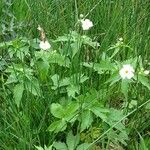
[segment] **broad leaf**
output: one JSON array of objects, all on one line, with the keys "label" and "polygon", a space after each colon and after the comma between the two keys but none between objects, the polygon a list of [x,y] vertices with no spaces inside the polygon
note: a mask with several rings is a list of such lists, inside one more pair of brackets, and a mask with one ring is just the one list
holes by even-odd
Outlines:
[{"label": "broad leaf", "polygon": [[31,79],[26,81],[25,84],[25,85],[29,92],[30,92],[34,95],[40,95],[40,88],[39,83],[37,78],[33,77]]},{"label": "broad leaf", "polygon": [[78,41],[76,42],[71,44],[72,52],[72,58],[76,55],[79,50],[80,50],[81,45]]},{"label": "broad leaf", "polygon": [[85,143],[82,144],[77,147],[77,150],[88,150],[89,144]]},{"label": "broad leaf", "polygon": [[45,150],[40,146],[36,146],[34,147],[38,150]]},{"label": "broad leaf", "polygon": [[61,105],[57,103],[53,103],[52,105],[51,103],[51,111],[52,115],[56,117],[57,118],[63,118],[64,114],[64,110],[62,106]]},{"label": "broad leaf", "polygon": [[61,87],[62,86],[66,86],[70,84],[70,80],[69,77],[65,77],[67,78],[62,79],[60,82],[59,86]]},{"label": "broad leaf", "polygon": [[24,89],[24,85],[21,83],[17,84],[14,88],[14,97],[16,105],[19,107],[22,96]]},{"label": "broad leaf", "polygon": [[80,138],[79,134],[75,136],[73,135],[71,131],[67,134],[67,137],[66,142],[69,150],[75,150],[75,149],[79,143],[80,139]]},{"label": "broad leaf", "polygon": [[38,61],[37,64],[39,73],[42,80],[46,80],[46,78],[48,74],[49,67],[49,63],[46,61]]},{"label": "broad leaf", "polygon": [[113,128],[115,128],[120,131],[121,131],[125,130],[125,126],[121,123],[123,122],[116,123],[119,121],[124,117],[123,112],[119,110],[113,109],[111,109],[109,115],[107,119],[107,123],[111,126],[113,126],[115,124],[117,125]]},{"label": "broad leaf", "polygon": [[96,48],[100,45],[99,44],[98,42],[91,41],[93,40],[89,37],[84,35],[82,37],[83,44],[88,45],[94,48]]},{"label": "broad leaf", "polygon": [[69,59],[67,57],[63,56],[58,53],[51,53],[49,57],[49,63],[53,63],[52,64],[54,63],[59,65],[60,66],[69,67],[70,63]]},{"label": "broad leaf", "polygon": [[55,150],[68,150],[68,149],[65,143],[59,142],[54,142],[53,146],[57,149]]},{"label": "broad leaf", "polygon": [[89,109],[96,115],[96,116],[101,118],[102,120],[106,122],[107,118],[107,114],[109,111],[109,110],[102,108],[99,106],[94,106]]},{"label": "broad leaf", "polygon": [[94,70],[98,72],[99,73],[101,73],[102,70],[107,71],[107,70],[112,71],[116,70],[115,69],[114,63],[113,65],[111,62],[104,60],[99,63],[95,63],[94,66]]},{"label": "broad leaf", "polygon": [[67,87],[67,92],[69,97],[70,96],[74,98],[76,93],[79,94],[79,87],[76,85],[71,85]]},{"label": "broad leaf", "polygon": [[150,91],[150,83],[148,79],[148,78],[141,74],[139,74],[137,79],[140,83],[141,81],[141,85],[142,84],[148,88]]},{"label": "broad leaf", "polygon": [[9,76],[5,84],[17,83],[18,81],[18,79],[14,72],[12,72]]},{"label": "broad leaf", "polygon": [[82,112],[81,117],[82,121],[81,119],[81,130],[80,128],[81,132],[86,129],[89,128],[89,127],[93,121],[93,117],[91,112],[88,110],[86,110]]},{"label": "broad leaf", "polygon": [[56,74],[51,77],[51,78],[53,82],[54,86],[51,88],[55,90],[56,89],[59,87],[59,78],[60,78],[58,74]]},{"label": "broad leaf", "polygon": [[80,83],[82,83],[89,79],[89,77],[85,76],[82,74],[80,77]]},{"label": "broad leaf", "polygon": [[61,131],[64,131],[66,129],[67,125],[64,119],[60,120],[54,122],[48,127],[48,131],[57,133]]},{"label": "broad leaf", "polygon": [[64,109],[64,115],[65,113],[64,118],[67,122],[74,122],[76,119],[78,115],[77,111],[79,107],[79,104],[77,102],[73,102],[73,100],[71,103],[67,105]]}]

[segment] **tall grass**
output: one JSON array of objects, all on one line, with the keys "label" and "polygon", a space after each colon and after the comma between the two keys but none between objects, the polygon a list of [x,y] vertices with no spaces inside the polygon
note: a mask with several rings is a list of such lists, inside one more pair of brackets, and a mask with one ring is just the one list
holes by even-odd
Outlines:
[{"label": "tall grass", "polygon": [[[118,38],[123,37],[125,43],[132,47],[132,51],[124,48],[121,56],[117,56],[118,61],[122,61],[139,56],[143,59],[143,67],[147,68],[150,54],[149,48],[150,46],[150,5],[149,0],[128,0],[124,1],[120,0],[47,0],[10,0],[8,5],[8,0],[2,0],[0,3],[0,20],[1,24],[0,31],[0,42],[8,41],[17,37],[25,37],[29,39],[38,38],[39,34],[37,31],[37,26],[40,25],[44,28],[47,38],[51,40],[67,33],[71,30],[74,30],[80,14],[83,14],[93,22],[94,26],[87,34],[100,43],[100,47],[94,59],[95,62],[99,62],[102,55],[111,45],[115,44]],[[55,93],[48,87],[51,86],[50,77],[43,83],[38,77],[39,84],[43,85],[40,91],[42,96],[40,98],[27,93],[22,97],[21,110],[16,105],[13,96],[13,87],[6,87],[2,74],[5,75],[1,69],[0,90],[0,149],[5,150],[28,150],[35,149],[34,145],[46,145],[50,144],[57,139],[63,139],[65,135],[65,131],[63,134],[48,133],[47,129],[49,125],[54,119],[50,114],[49,107],[51,103],[60,101],[63,96],[59,90]],[[140,140],[137,131],[150,146],[147,136],[149,133],[148,129],[150,124],[149,115],[140,109],[131,116],[129,126],[130,133],[133,139],[125,149],[135,149]],[[85,71],[84,68],[78,68],[80,61],[77,57],[74,62],[69,71],[64,72],[64,68],[52,66],[50,71],[53,76],[57,72],[63,78],[79,71],[80,69],[80,74],[86,72],[91,78],[91,83],[89,82],[83,89],[83,93],[88,91],[87,87],[91,84],[91,88],[96,88],[99,90],[103,87],[108,88],[103,84],[105,81],[105,77],[100,77],[91,71]],[[135,98],[138,102],[138,106],[150,99],[149,91],[142,87],[132,89],[134,90]],[[114,96],[109,99],[115,105],[119,98]],[[0,49],[1,56],[7,59],[7,53]],[[108,89],[108,93],[113,96],[112,89]],[[12,23],[12,16],[14,16],[14,20]],[[25,67],[24,63],[20,64]]]}]

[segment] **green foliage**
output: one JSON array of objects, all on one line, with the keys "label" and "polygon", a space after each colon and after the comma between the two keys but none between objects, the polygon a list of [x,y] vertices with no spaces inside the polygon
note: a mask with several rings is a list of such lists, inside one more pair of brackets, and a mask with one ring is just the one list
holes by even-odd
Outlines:
[{"label": "green foliage", "polygon": [[52,150],[52,146],[47,147],[45,144],[44,149],[42,147],[36,146],[34,147],[38,150]]},{"label": "green foliage", "polygon": [[56,116],[54,117],[61,119],[57,121],[54,121],[48,128],[48,130],[52,132],[53,131],[57,133],[58,132],[63,131],[65,130],[67,126],[67,122],[70,122],[71,123],[75,121],[77,115],[77,111],[78,107],[79,107],[77,103],[72,101],[73,102],[71,102],[65,106],[64,107],[61,105],[57,103],[55,103],[51,104],[51,112],[53,116]]},{"label": "green foliage", "polygon": [[[54,149],[59,150],[66,150],[125,149],[148,150],[150,141],[148,137],[150,124],[149,117],[150,82],[149,74],[145,74],[145,70],[150,70],[149,54],[149,9],[148,0],[142,1],[132,1],[128,0],[124,1],[110,1],[88,0],[82,1],[44,0],[38,3],[34,1],[26,0],[8,0],[2,0],[0,4],[0,73],[0,149],[9,150],[15,149],[18,150],[34,149],[41,150],[50,150]],[[127,64],[131,65],[134,70],[134,77],[130,79],[123,79],[120,74],[121,67]],[[93,27],[86,31],[82,29],[81,19],[89,19],[93,22]],[[43,43],[46,39],[52,47],[48,50],[42,50],[39,45],[42,39]],[[38,34],[37,28],[39,24],[43,29]],[[80,13],[84,14],[82,18]]]},{"label": "green foliage", "polygon": [[21,82],[20,84],[17,84],[14,88],[14,98],[17,106],[19,107],[20,103],[23,93],[24,89],[24,86]]},{"label": "green foliage", "polygon": [[148,79],[148,78],[141,74],[139,74],[137,78],[138,81],[143,85],[148,88],[149,91],[150,89],[150,83]]},{"label": "green foliage", "polygon": [[79,143],[80,138],[79,135],[76,135],[74,136],[71,131],[67,134],[66,140],[66,144],[61,142],[54,142],[53,146],[57,149],[55,150],[63,150],[61,149],[68,150],[86,150],[88,148],[89,144],[85,143],[78,145]]}]

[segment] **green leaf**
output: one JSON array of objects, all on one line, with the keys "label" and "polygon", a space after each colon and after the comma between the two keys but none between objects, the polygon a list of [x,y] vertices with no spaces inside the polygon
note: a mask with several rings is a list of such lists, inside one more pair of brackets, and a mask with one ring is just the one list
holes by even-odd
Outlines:
[{"label": "green leaf", "polygon": [[69,85],[70,83],[70,79],[67,77],[65,78],[60,81],[60,86],[59,84],[60,87]]},{"label": "green leaf", "polygon": [[139,74],[137,79],[140,83],[141,81],[141,84],[145,86],[150,90],[150,83],[148,79],[148,78],[141,74]]},{"label": "green leaf", "polygon": [[78,115],[77,111],[79,107],[79,104],[76,102],[72,101],[71,103],[67,105],[64,109],[64,115],[65,113],[64,118],[67,122],[74,122],[76,119]]},{"label": "green leaf", "polygon": [[18,81],[18,79],[14,72],[12,72],[9,76],[6,82],[4,83],[6,84],[17,83]]},{"label": "green leaf", "polygon": [[22,96],[24,89],[24,85],[21,83],[17,84],[14,88],[14,97],[16,105],[19,107]]},{"label": "green leaf", "polygon": [[85,76],[82,74],[80,77],[80,83],[82,83],[89,79],[89,77]]},{"label": "green leaf", "polygon": [[61,105],[57,103],[53,103],[52,105],[51,103],[51,111],[52,115],[56,117],[57,118],[63,118],[64,114],[64,110],[62,106]]},{"label": "green leaf", "polygon": [[120,48],[118,47],[116,47],[113,53],[110,58],[111,60],[120,50]]},{"label": "green leaf", "polygon": [[53,42],[63,42],[72,41],[71,37],[68,35],[69,36],[66,35],[64,36],[60,36]]},{"label": "green leaf", "polygon": [[101,73],[102,70],[107,71],[107,70],[110,71],[114,71],[115,69],[114,63],[113,65],[110,61],[104,60],[103,60],[99,63],[95,63],[94,66],[94,70],[98,72],[99,73]]},{"label": "green leaf", "polygon": [[81,117],[82,121],[81,119],[81,130],[80,128],[81,132],[86,129],[89,128],[89,127],[92,123],[93,122],[93,118],[92,113],[88,110],[86,110],[82,112]]},{"label": "green leaf", "polygon": [[71,44],[72,52],[72,58],[76,55],[79,50],[80,50],[81,45],[78,41],[76,42]]},{"label": "green leaf", "polygon": [[27,90],[33,94],[34,95],[40,95],[40,88],[38,79],[34,77],[33,77],[30,79],[26,80],[25,85]]},{"label": "green leaf", "polygon": [[89,109],[96,115],[96,116],[101,118],[102,120],[106,122],[107,118],[107,113],[110,111],[107,109],[102,108],[99,106],[94,106]]},{"label": "green leaf", "polygon": [[[122,119],[124,116],[122,111],[121,110],[111,109],[110,108],[110,112],[106,122],[111,126],[112,126]],[[115,128],[120,131],[121,131],[125,130],[125,126],[121,123],[123,122],[119,122],[114,128]]]},{"label": "green leaf", "polygon": [[127,134],[126,130],[123,130],[119,133],[118,138],[119,136],[119,140],[122,144],[126,145],[128,144],[124,141],[130,139],[128,138],[128,134]]},{"label": "green leaf", "polygon": [[[120,132],[116,132],[116,130],[112,130],[114,129],[110,130],[107,134],[108,138],[112,140],[110,141],[113,141],[117,144],[118,143],[120,142],[121,143],[126,146],[127,146],[126,140],[128,140],[128,136],[126,131],[124,130],[123,130]],[[113,146],[117,147],[120,148],[116,145],[116,146],[115,145]]]},{"label": "green leaf", "polygon": [[75,136],[73,135],[71,131],[67,134],[67,137],[66,142],[69,150],[75,150],[75,149],[79,143],[80,139],[80,138],[79,134]]},{"label": "green leaf", "polygon": [[76,85],[71,85],[67,87],[67,92],[69,97],[70,96],[74,98],[76,93],[79,94],[79,87]]},{"label": "green leaf", "polygon": [[150,110],[150,102],[146,104],[145,109]]},{"label": "green leaf", "polygon": [[[68,150],[68,149],[65,143],[59,142],[54,142],[53,146],[57,149],[55,150]],[[72,150],[73,150],[73,149],[72,148]]]},{"label": "green leaf", "polygon": [[89,63],[85,62],[84,61],[83,66],[90,68],[93,68],[94,67],[94,63]]},{"label": "green leaf", "polygon": [[44,150],[52,150],[53,145],[52,145],[48,147],[45,145],[44,146]]},{"label": "green leaf", "polygon": [[64,131],[66,129],[67,125],[65,120],[63,119],[61,120],[55,121],[48,127],[48,131],[57,133],[61,131]]},{"label": "green leaf", "polygon": [[137,106],[137,100],[131,100],[130,104],[129,102],[129,107],[130,109],[136,106]]},{"label": "green leaf", "polygon": [[88,45],[94,48],[96,48],[100,45],[99,44],[98,42],[91,41],[93,40],[89,37],[85,35],[83,35],[82,38],[83,44]]},{"label": "green leaf", "polygon": [[77,150],[88,150],[89,144],[85,143],[81,144],[77,147]]},{"label": "green leaf", "polygon": [[39,49],[39,46],[40,40],[36,38],[33,39],[28,42],[30,42],[30,46],[36,49]]},{"label": "green leaf", "polygon": [[46,61],[45,61],[41,60],[43,61],[38,61],[37,64],[38,70],[40,77],[42,80],[46,80],[48,73],[49,67],[49,63]]},{"label": "green leaf", "polygon": [[55,90],[56,89],[59,87],[59,76],[60,75],[56,74],[51,77],[51,78],[53,82],[54,86],[51,88]]},{"label": "green leaf", "polygon": [[10,41],[6,42],[1,42],[0,44],[0,48],[8,48],[8,47],[13,45],[13,41]]},{"label": "green leaf", "polygon": [[48,62],[54,64],[52,63],[57,64],[60,66],[69,67],[70,63],[70,60],[65,56],[63,56],[58,53],[50,53],[49,58],[48,60],[50,61]]},{"label": "green leaf", "polygon": [[36,146],[34,147],[38,150],[45,150],[40,146]]},{"label": "green leaf", "polygon": [[[108,86],[111,86],[117,82],[122,78],[120,77],[118,72],[114,72],[116,73],[113,73],[110,77],[105,83],[105,84],[109,83],[111,84]],[[110,83],[110,82],[111,82],[112,83]]]},{"label": "green leaf", "polygon": [[47,147],[45,144],[43,149],[41,146],[36,146],[34,147],[38,150],[52,150],[52,145],[48,147]]},{"label": "green leaf", "polygon": [[127,79],[123,79],[121,83],[121,90],[127,100],[128,94],[128,92],[129,84]]}]

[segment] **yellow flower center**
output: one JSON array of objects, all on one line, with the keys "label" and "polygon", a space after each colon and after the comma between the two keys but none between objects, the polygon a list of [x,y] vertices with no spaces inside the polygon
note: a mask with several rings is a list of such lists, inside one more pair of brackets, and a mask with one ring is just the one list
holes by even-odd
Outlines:
[{"label": "yellow flower center", "polygon": [[125,70],[125,72],[127,75],[129,71],[127,70]]}]

